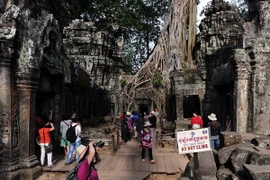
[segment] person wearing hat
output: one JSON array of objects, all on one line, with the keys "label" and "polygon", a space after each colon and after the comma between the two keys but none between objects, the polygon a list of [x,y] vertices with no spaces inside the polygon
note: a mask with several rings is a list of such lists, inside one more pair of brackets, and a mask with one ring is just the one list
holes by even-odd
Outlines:
[{"label": "person wearing hat", "polygon": [[82,145],[82,144],[76,149],[76,153],[79,157],[79,163],[77,173],[77,179],[80,180],[99,180],[97,170],[94,166],[95,164],[95,157],[97,153],[98,149],[98,146],[95,150],[94,144],[91,142],[86,146]]},{"label": "person wearing hat", "polygon": [[208,124],[209,128],[210,126],[211,134],[211,138],[210,136],[211,143],[211,147],[213,150],[219,148],[220,144],[220,140],[219,138],[221,127],[220,123],[218,122],[215,114],[213,113],[211,113],[208,117],[208,118],[210,121]]},{"label": "person wearing hat", "polygon": [[144,127],[141,131],[140,133],[140,137],[142,145],[141,144],[142,150],[141,154],[142,158],[142,162],[146,161],[145,160],[145,152],[147,148],[148,150],[150,163],[153,164],[157,161],[153,159],[152,150],[152,140],[150,127],[153,125],[149,122],[147,120],[144,125]]}]

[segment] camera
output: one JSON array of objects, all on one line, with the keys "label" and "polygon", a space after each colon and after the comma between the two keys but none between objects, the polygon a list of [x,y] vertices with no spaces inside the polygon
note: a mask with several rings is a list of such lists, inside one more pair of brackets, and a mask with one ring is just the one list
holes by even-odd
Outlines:
[{"label": "camera", "polygon": [[99,143],[94,144],[94,148],[98,147],[101,148],[105,145],[105,142],[101,141],[97,142]]}]

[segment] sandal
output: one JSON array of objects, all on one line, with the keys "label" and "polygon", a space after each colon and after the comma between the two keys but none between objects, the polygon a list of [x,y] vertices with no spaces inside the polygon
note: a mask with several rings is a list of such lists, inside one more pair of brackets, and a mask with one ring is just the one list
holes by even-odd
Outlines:
[{"label": "sandal", "polygon": [[151,160],[150,162],[151,164],[155,164],[156,162],[156,160]]},{"label": "sandal", "polygon": [[146,159],[142,159],[142,162],[146,161],[144,160]]}]

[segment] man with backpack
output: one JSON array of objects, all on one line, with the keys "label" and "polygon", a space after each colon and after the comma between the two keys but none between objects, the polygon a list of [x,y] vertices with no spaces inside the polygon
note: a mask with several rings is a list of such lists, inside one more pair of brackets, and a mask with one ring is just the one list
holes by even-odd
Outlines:
[{"label": "man with backpack", "polygon": [[[75,149],[79,147],[81,144],[81,126],[77,118],[78,117],[74,117],[73,119],[72,117],[72,122],[69,127],[66,134],[66,138],[70,143],[68,155],[67,159],[65,164],[68,165],[71,163],[71,159]],[[79,157],[76,153],[76,163],[78,166],[79,161]]]}]

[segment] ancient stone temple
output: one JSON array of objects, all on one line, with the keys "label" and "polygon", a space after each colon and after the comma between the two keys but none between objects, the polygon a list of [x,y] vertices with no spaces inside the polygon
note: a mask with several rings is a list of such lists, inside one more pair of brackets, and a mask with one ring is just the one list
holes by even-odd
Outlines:
[{"label": "ancient stone temple", "polygon": [[29,9],[31,5],[32,1],[19,1],[21,2],[0,1],[0,121],[1,134],[0,149],[0,179],[34,179],[40,175],[41,170],[35,149],[36,127],[35,119],[44,109],[48,114],[50,109],[54,112],[52,120],[55,125],[56,130],[52,132],[52,142],[56,148],[59,143],[57,140],[58,130],[58,125],[62,119],[63,114],[71,114],[76,112],[81,119],[88,119],[99,116],[114,115],[116,107],[117,99],[116,91],[119,86],[119,81],[121,62],[119,47],[115,40],[112,35],[104,31],[98,31],[92,23],[79,20],[75,20],[64,30],[65,40],[65,48],[63,44],[62,33],[55,18],[44,9],[40,8],[38,12],[34,12]]},{"label": "ancient stone temple", "polygon": [[0,87],[1,91],[0,104],[1,136],[1,153],[0,168],[1,170],[0,179],[30,179],[34,178],[40,174],[40,169],[39,162],[35,154],[35,118],[37,111],[38,105],[54,109],[54,119],[59,119],[60,113],[60,95],[63,87],[65,72],[63,64],[63,53],[62,39],[59,27],[56,21],[51,14],[43,14],[43,18],[37,20],[32,17],[31,12],[24,5],[24,1],[13,5],[2,3],[1,5],[0,30],[0,71],[1,83]]},{"label": "ancient stone temple", "polygon": [[[89,119],[95,117],[107,116],[110,115],[115,116],[118,111],[117,106],[118,102],[117,91],[120,87],[120,83],[119,78],[121,74],[122,61],[121,56],[121,44],[117,43],[120,37],[114,37],[113,32],[103,31],[99,30],[94,24],[93,22],[86,22],[82,19],[75,19],[68,26],[64,28],[64,39],[63,39],[66,49],[66,53],[68,60],[72,62],[74,72],[71,84],[66,84],[70,93],[67,94],[66,109],[68,110],[72,109],[70,106],[77,109],[78,114],[82,117]],[[77,91],[75,97],[76,95],[75,104],[67,101],[74,96],[74,91]]]},{"label": "ancient stone temple", "polygon": [[261,134],[269,134],[269,130],[270,122],[267,113],[269,97],[269,88],[268,75],[269,63],[268,59],[270,51],[268,47],[269,32],[269,17],[265,14],[269,13],[269,1],[252,1],[249,7],[249,22],[244,22],[236,9],[230,6],[225,2],[221,0],[215,0],[205,13],[206,17],[202,22],[200,26],[201,32],[199,36],[200,41],[201,55],[203,61],[202,65],[205,70],[206,75],[205,88],[204,113],[208,114],[215,111],[224,128],[225,120],[229,115],[232,125],[231,130],[239,132],[251,132]]},{"label": "ancient stone temple", "polygon": [[246,105],[247,97],[240,95],[243,92],[241,87],[245,87],[245,82],[242,76],[246,69],[242,69],[240,66],[241,62],[241,51],[235,50],[243,47],[243,21],[236,8],[229,5],[228,2],[220,1],[217,0],[212,2],[211,6],[205,10],[205,17],[201,22],[200,27],[200,32],[198,36],[200,49],[198,53],[201,64],[200,68],[205,76],[205,94],[203,102],[203,112],[205,117],[212,112],[216,114],[224,129],[226,117],[230,117],[231,125],[232,125],[231,130],[244,132],[243,130],[239,125],[243,126],[243,122],[237,125],[236,120],[245,119],[245,115],[242,113],[241,117],[237,116],[235,109],[241,109]]}]

